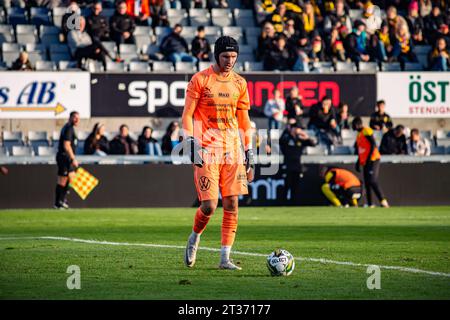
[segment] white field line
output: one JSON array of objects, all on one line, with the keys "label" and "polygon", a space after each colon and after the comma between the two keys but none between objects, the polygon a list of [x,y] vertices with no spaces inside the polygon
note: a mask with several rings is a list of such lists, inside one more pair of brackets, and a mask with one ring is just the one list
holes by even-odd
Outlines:
[{"label": "white field line", "polygon": [[[166,248],[185,249],[185,246],[159,244],[141,243],[116,242],[81,239],[65,237],[45,236],[30,237],[0,237],[0,240],[55,240],[102,245],[125,246],[147,247],[160,248]],[[406,267],[377,265],[380,269],[395,270],[403,272],[428,274],[429,275],[446,277],[450,278],[450,274],[448,273],[438,272]],[[355,267],[366,267],[373,266],[373,264],[366,264],[343,261],[338,261],[321,258],[298,257],[294,259],[300,261],[317,262],[327,264],[345,265]],[[238,251],[232,251],[233,254],[249,256],[266,257],[268,256],[264,254]],[[199,247],[200,250],[219,252],[221,249],[205,247]]]}]

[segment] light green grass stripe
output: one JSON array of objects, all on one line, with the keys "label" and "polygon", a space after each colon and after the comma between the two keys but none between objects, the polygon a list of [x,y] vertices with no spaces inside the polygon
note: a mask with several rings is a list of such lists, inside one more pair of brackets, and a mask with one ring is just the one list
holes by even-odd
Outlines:
[{"label": "light green grass stripe", "polygon": [[[0,238],[0,240],[55,240],[102,245],[125,246],[151,247],[160,248],[166,248],[185,249],[185,246],[169,245],[159,244],[139,243],[117,242],[82,239],[65,237],[45,236],[38,236],[34,237],[8,237]],[[406,267],[396,266],[375,265],[382,269],[395,270],[403,272],[418,273],[426,274],[435,276],[450,277],[449,273],[438,272]],[[373,266],[370,264],[366,264],[343,261],[338,261],[321,258],[317,258],[297,257],[296,260],[300,261],[317,262],[325,264],[330,264],[343,265],[355,267],[366,267]],[[238,251],[232,251],[233,254],[260,257],[268,257],[264,254]],[[217,252],[221,249],[205,247],[199,247],[200,250]]]}]

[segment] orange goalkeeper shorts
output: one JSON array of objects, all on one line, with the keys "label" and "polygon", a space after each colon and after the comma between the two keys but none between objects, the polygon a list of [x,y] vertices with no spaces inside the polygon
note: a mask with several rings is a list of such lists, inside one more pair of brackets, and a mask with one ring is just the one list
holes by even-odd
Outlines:
[{"label": "orange goalkeeper shorts", "polygon": [[203,157],[205,163],[202,168],[194,166],[194,181],[199,199],[200,201],[218,199],[220,190],[222,197],[248,194],[248,188],[247,177],[243,158],[241,153],[234,154],[221,152],[218,154],[213,152],[209,152],[206,156]]}]

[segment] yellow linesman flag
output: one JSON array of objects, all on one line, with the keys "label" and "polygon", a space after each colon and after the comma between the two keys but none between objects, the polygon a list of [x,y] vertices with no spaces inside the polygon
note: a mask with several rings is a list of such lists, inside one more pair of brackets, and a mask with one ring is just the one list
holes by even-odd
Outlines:
[{"label": "yellow linesman flag", "polygon": [[99,182],[98,179],[94,177],[94,176],[84,169],[80,167],[79,166],[76,172],[76,176],[70,181],[70,185],[80,197],[84,200],[85,200],[92,190],[97,186]]}]

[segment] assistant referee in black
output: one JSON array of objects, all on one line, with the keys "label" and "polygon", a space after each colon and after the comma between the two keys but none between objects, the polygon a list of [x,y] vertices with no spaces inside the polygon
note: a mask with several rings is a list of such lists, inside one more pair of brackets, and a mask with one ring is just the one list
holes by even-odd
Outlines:
[{"label": "assistant referee in black", "polygon": [[75,128],[78,124],[80,120],[78,112],[75,111],[71,112],[68,121],[61,130],[56,158],[58,169],[58,174],[57,183],[55,191],[55,200],[54,207],[57,209],[68,209],[69,207],[67,203],[66,196],[69,186],[69,180],[74,177],[76,169],[79,165],[75,157],[75,153],[77,142],[77,138]]}]

